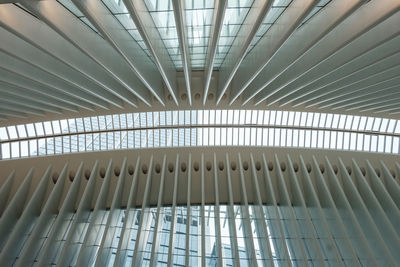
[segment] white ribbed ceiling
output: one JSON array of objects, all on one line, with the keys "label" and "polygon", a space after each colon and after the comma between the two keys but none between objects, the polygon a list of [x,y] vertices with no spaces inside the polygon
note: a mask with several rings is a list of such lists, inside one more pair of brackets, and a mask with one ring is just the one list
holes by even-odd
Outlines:
[{"label": "white ribbed ceiling", "polygon": [[378,113],[380,117],[395,118],[400,112],[400,35],[400,2],[396,0],[318,0],[184,0],[101,0],[18,1],[2,0],[0,6],[0,120],[59,114],[66,114],[99,111],[133,107],[160,110],[160,106],[178,108],[203,105],[207,108],[227,108],[244,104],[248,107],[290,109],[304,111],[339,112],[357,115]]}]

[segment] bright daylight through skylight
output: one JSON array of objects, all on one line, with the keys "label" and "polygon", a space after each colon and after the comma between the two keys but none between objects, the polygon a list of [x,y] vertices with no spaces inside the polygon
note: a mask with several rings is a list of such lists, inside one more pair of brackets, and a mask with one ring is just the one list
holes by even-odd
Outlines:
[{"label": "bright daylight through skylight", "polygon": [[265,110],[176,110],[170,111],[131,113],[59,120],[4,127],[0,127],[1,159],[19,158],[90,151],[143,148],[207,146],[253,146],[315,148],[390,153],[399,153],[400,124],[398,120],[360,116],[304,112],[296,112]]}]

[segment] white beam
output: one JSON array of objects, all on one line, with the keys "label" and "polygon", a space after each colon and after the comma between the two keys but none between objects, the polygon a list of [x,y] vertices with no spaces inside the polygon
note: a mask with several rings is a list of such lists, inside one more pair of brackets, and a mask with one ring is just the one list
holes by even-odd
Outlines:
[{"label": "white beam", "polygon": [[230,163],[229,156],[227,152],[226,155],[226,162],[225,160],[226,166],[227,183],[228,191],[228,200],[229,198],[228,204],[227,211],[230,240],[231,249],[234,266],[236,266],[240,267],[239,247],[238,244],[236,221],[235,220],[234,202],[233,197],[232,183]]},{"label": "white beam", "polygon": [[61,91],[56,90],[52,87],[35,80],[22,76],[18,73],[7,70],[0,67],[0,81],[4,82],[13,86],[21,87],[27,89],[35,91],[47,95],[56,99],[60,101],[62,100],[70,105],[76,106],[88,110],[93,111],[93,106],[90,104],[82,100],[67,94],[61,90]]},{"label": "white beam", "polygon": [[61,253],[57,261],[57,266],[61,266],[74,265],[76,261],[76,257],[85,236],[90,215],[91,206],[92,200],[95,196],[94,195],[96,180],[98,180],[98,167],[99,163],[96,161],[91,171],[90,177],[83,194],[79,202],[79,204],[65,241],[62,248]]},{"label": "white beam", "polygon": [[51,112],[59,114],[63,114],[62,113],[61,109],[58,108],[53,106],[48,105],[45,103],[41,103],[29,98],[26,98],[17,94],[11,94],[6,91],[0,93],[1,94],[2,102],[10,104],[15,104],[29,107],[37,110],[41,110],[47,112]]},{"label": "white beam", "polygon": [[[358,259],[361,265],[369,264],[378,265],[378,260],[372,248],[360,226],[361,221],[357,220],[357,218],[349,202],[349,200],[346,196],[340,183],[338,177],[335,173],[331,164],[327,157],[325,157],[325,168],[327,173],[327,177],[321,177],[320,181],[323,185],[324,188],[329,188],[329,194],[334,201],[344,226],[347,233],[346,236],[348,236],[352,243],[353,247],[357,253]],[[325,195],[320,195],[323,197]]]},{"label": "white beam", "polygon": [[95,256],[97,253],[97,249],[100,245],[101,240],[105,231],[105,226],[104,224],[107,220],[109,213],[106,209],[108,195],[113,193],[110,186],[113,175],[113,163],[110,159],[105,175],[104,180],[102,184],[96,200],[95,206],[90,217],[89,224],[83,240],[83,243],[79,251],[78,256],[76,263],[77,266],[92,266],[95,262]]},{"label": "white beam", "polygon": [[243,164],[240,152],[238,155],[239,169],[239,174],[241,193],[241,203],[240,207],[241,215],[241,219],[242,223],[244,240],[245,244],[245,249],[247,256],[248,262],[250,266],[257,266],[257,261],[254,243],[253,232],[251,225],[251,220],[250,216],[246,185],[245,184],[245,180]]},{"label": "white beam", "polygon": [[148,10],[144,0],[123,0],[126,7],[131,17],[146,45],[152,55],[156,65],[158,68],[166,86],[174,101],[178,106],[178,96],[176,80],[176,71],[174,65],[164,44],[153,20]]},{"label": "white beam", "polygon": [[9,198],[11,191],[12,186],[14,182],[15,176],[15,170],[13,170],[7,178],[0,188],[0,219],[8,203]]},{"label": "white beam", "polygon": [[233,42],[231,48],[225,58],[225,59],[220,68],[217,95],[217,104],[219,103],[231,82],[241,63],[244,58],[249,47],[258,29],[261,25],[265,16],[266,16],[272,5],[274,1],[270,0],[255,0],[252,5],[249,11],[243,24],[240,28],[238,33]]},{"label": "white beam", "polygon": [[36,222],[28,239],[24,245],[21,251],[15,264],[15,266],[25,266],[32,265],[34,262],[36,257],[40,252],[42,247],[46,241],[46,237],[52,226],[50,222],[56,218],[58,214],[58,208],[61,201],[66,180],[67,180],[68,163],[66,163],[59,176],[56,181],[56,185],[52,188],[49,196],[44,205],[39,217]]},{"label": "white beam", "polygon": [[276,154],[275,155],[274,166],[276,175],[278,191],[279,195],[279,209],[281,216],[281,223],[283,224],[285,231],[285,235],[293,237],[288,241],[289,250],[296,259],[298,259],[299,264],[305,266],[309,266],[309,262],[307,260],[306,249],[303,242],[303,238],[300,234],[300,231],[296,219],[293,208],[293,195],[291,200],[288,190],[288,187],[286,183],[281,169],[281,165],[279,160]]},{"label": "white beam", "polygon": [[26,105],[24,105],[13,103],[7,103],[6,101],[0,100],[1,111],[2,110],[4,111],[2,112],[7,112],[11,114],[11,113],[15,112],[15,114],[20,114],[21,112],[27,114],[31,114],[40,116],[44,116],[45,114],[43,111],[35,108],[32,108]]},{"label": "white beam", "polygon": [[72,68],[71,68],[37,48],[19,38],[2,28],[0,28],[0,38],[3,40],[0,44],[1,51],[10,55],[22,61],[24,61],[44,71],[49,73],[75,87],[81,89],[81,90],[97,97],[111,104],[121,108],[122,106],[122,102],[120,98],[106,91],[99,88],[97,84],[84,77],[78,72]]},{"label": "white beam", "polygon": [[6,230],[11,232],[9,237],[5,245],[1,251],[0,258],[0,266],[10,266],[14,264],[20,252],[23,247],[24,243],[27,239],[30,228],[36,224],[37,219],[40,215],[42,206],[45,201],[46,192],[50,178],[50,174],[52,167],[50,165],[42,177],[32,196],[18,220],[12,230],[6,229]]},{"label": "white beam", "polygon": [[181,57],[186,87],[188,101],[190,106],[192,105],[191,86],[191,64],[190,53],[188,43],[188,38],[186,18],[184,5],[185,1],[177,0],[172,0],[173,9],[176,27],[178,35],[179,46],[181,53]]},{"label": "white beam", "polygon": [[[317,71],[320,63],[328,59],[336,60],[330,56],[334,54],[351,42],[360,37],[360,39],[368,35],[360,36],[372,29],[374,30],[381,25],[386,24],[385,20],[389,18],[399,10],[400,6],[398,2],[390,0],[384,0],[377,3],[372,1],[364,5],[351,16],[346,19],[333,30],[326,35],[314,46],[306,52],[275,79],[259,93],[255,99],[256,104],[260,103],[298,79],[312,71]],[[391,25],[389,30],[396,28],[395,25]],[[362,43],[367,46],[372,44],[368,43]]]},{"label": "white beam", "polygon": [[190,153],[189,156],[188,163],[189,169],[188,167],[187,186],[187,194],[186,207],[187,217],[186,215],[187,221],[186,226],[186,230],[185,249],[186,247],[185,254],[185,266],[189,266],[190,252],[190,228],[192,220],[191,213],[191,192],[192,172],[191,174],[192,166],[192,158]]},{"label": "white beam", "polygon": [[[280,105],[283,106],[289,103],[293,103],[293,107],[303,104],[308,100],[311,100],[323,93],[329,86],[342,83],[352,76],[378,65],[383,61],[388,59],[400,51],[398,47],[400,42],[400,35],[390,40],[387,40],[383,43],[350,60],[346,63],[335,69],[323,75],[322,75],[311,83],[306,85],[296,92],[287,96],[281,101]],[[320,94],[316,93],[320,90]]]},{"label": "white beam", "polygon": [[38,266],[48,266],[57,261],[56,257],[58,253],[62,248],[64,234],[66,233],[69,225],[66,222],[72,217],[75,212],[75,203],[77,202],[81,186],[83,167],[83,162],[81,162],[76,173],[72,183],[64,200],[60,210],[47,239],[47,241],[43,247],[42,252],[38,260]]},{"label": "white beam", "polygon": [[269,63],[249,85],[243,94],[242,100],[244,105],[249,101],[266,86],[270,83],[299,58],[316,44],[328,33],[333,29],[355,10],[364,3],[362,0],[350,0],[348,1],[333,1],[329,3],[328,8],[324,8],[317,13],[311,20],[310,23],[305,24],[295,31],[287,42],[283,44]]},{"label": "white beam", "polygon": [[129,68],[114,49],[103,39],[84,24],[57,1],[29,1],[23,0],[23,6],[38,17],[50,27],[60,34],[64,38],[71,43],[98,64],[116,79],[120,82],[133,94],[149,105],[151,102],[146,88],[143,83],[144,81],[137,76],[132,74]]},{"label": "white beam", "polygon": [[32,16],[27,16],[25,11],[14,5],[2,5],[0,8],[0,24],[6,29],[23,40],[41,50],[45,53],[68,66],[109,92],[129,103],[136,100],[131,94],[124,83],[116,76],[109,73],[108,72],[70,42],[66,42],[63,37],[49,27],[44,26],[42,21]]},{"label": "white beam", "polygon": [[[339,246],[335,241],[332,232],[333,232],[332,228],[336,228],[333,224],[340,224],[337,222],[332,220],[329,222],[323,212],[321,203],[318,198],[317,193],[317,185],[314,185],[308,172],[302,156],[300,156],[300,167],[299,184],[301,184],[304,191],[303,195],[306,206],[310,214],[310,217],[315,228],[316,232],[319,237],[319,243],[324,254],[324,258],[328,259],[328,263],[331,263],[338,266],[344,266],[340,249],[345,250],[349,247],[349,242],[345,239],[346,245]],[[321,175],[319,166],[316,164],[315,171],[317,173],[315,176]],[[357,258],[353,250],[349,249],[347,253],[349,252],[353,252],[352,257]]]},{"label": "white beam", "polygon": [[[351,235],[352,233],[352,229],[346,229],[345,222],[340,216],[339,212],[332,195],[329,190],[327,183],[325,181],[326,177],[322,175],[319,165],[314,156],[312,159],[312,169],[314,169],[314,180],[309,177],[307,167],[302,157],[300,159],[300,167],[303,177],[308,177],[308,184],[312,184],[314,181],[317,198],[320,204],[328,225],[333,237],[337,243],[337,246],[342,256],[339,259],[340,262],[344,258],[349,259],[344,262],[357,266],[362,266],[358,258],[358,255],[364,255],[363,248],[364,245],[358,246],[356,237]],[[376,261],[373,256],[371,260]],[[355,246],[351,245],[354,241]],[[329,170],[325,171],[329,173]]]},{"label": "white beam", "polygon": [[312,0],[296,0],[291,2],[282,14],[265,34],[257,43],[253,49],[246,55],[239,67],[236,75],[233,79],[230,95],[230,105],[234,102],[265,67],[266,67],[277,52],[298,27],[301,23],[313,9],[318,1]]},{"label": "white beam", "polygon": [[[66,110],[74,112],[78,112],[78,108],[71,104],[59,100],[57,93],[48,95],[46,88],[42,88],[38,86],[32,85],[34,89],[30,89],[22,87],[22,85],[28,85],[28,81],[24,81],[27,83],[23,83],[21,80],[16,82],[20,85],[14,85],[0,80],[0,93],[7,93],[16,97],[23,98],[25,101],[30,99],[38,102],[42,104],[46,104],[53,107],[57,107]],[[19,77],[15,75],[12,75],[9,80],[14,77]]]},{"label": "white beam", "polygon": [[[116,255],[113,267],[114,266],[118,267],[125,266],[125,262],[128,256],[128,246],[131,238],[137,238],[132,236],[132,228],[134,227],[136,218],[137,218],[137,214],[135,208],[134,208],[137,195],[139,180],[139,176],[141,159],[140,156],[137,158],[136,165],[134,171],[130,188],[126,211],[123,226],[121,232]],[[111,253],[111,249],[110,247],[106,257],[105,262],[108,263],[110,262]],[[98,263],[97,266],[105,266]]]},{"label": "white beam", "polygon": [[[269,105],[273,104],[298,91],[305,86],[321,78],[320,77],[337,69],[344,65],[353,59],[361,56],[387,41],[391,41],[395,37],[399,35],[400,31],[396,25],[400,23],[400,17],[393,15],[359,37],[343,47],[336,50],[329,56],[323,59],[311,68],[302,73],[298,78],[287,84],[286,84],[275,93],[268,98]],[[396,65],[393,62],[392,65],[388,64],[390,66]]]},{"label": "white beam", "polygon": [[17,222],[18,219],[22,213],[24,208],[24,205],[27,199],[32,179],[33,175],[33,170],[31,168],[23,180],[22,184],[18,188],[17,192],[15,194],[9,202],[0,219],[0,250],[2,250],[6,242],[9,235]]},{"label": "white beam", "polygon": [[[150,254],[150,267],[156,267],[158,264],[158,256],[160,244],[165,212],[163,205],[163,201],[165,184],[166,166],[166,155],[164,154],[161,172],[161,175],[159,189],[157,203],[157,209],[154,228],[153,233],[152,246]],[[174,250],[173,249],[174,244],[172,238],[175,234],[175,230],[176,216],[175,212],[176,204],[176,196],[177,184],[179,169],[179,155],[177,155],[175,167],[175,173],[173,197],[175,201],[171,210],[171,221],[169,249],[168,258],[173,258],[170,254],[170,249]]]},{"label": "white beam", "polygon": [[209,89],[212,75],[214,62],[217,49],[217,45],[221,34],[227,4],[228,0],[215,0],[214,5],[212,24],[210,31],[210,38],[208,46],[205,65],[204,78],[203,104],[204,106],[206,104]]},{"label": "white beam", "polygon": [[[339,168],[341,175],[343,186],[342,184],[343,190],[354,212],[356,212],[360,225],[376,256],[378,263],[385,265],[395,265],[399,260],[400,255],[396,252],[398,256],[391,254],[388,247],[389,241],[386,244],[374,221],[371,215],[368,211],[367,204],[363,202],[359,192],[356,188],[353,181],[354,178],[350,177],[348,171],[340,158],[339,159]],[[358,185],[361,187],[363,185]]]},{"label": "white beam", "polygon": [[[173,255],[174,250],[176,237],[176,222],[177,224],[176,211],[177,200],[179,173],[179,154],[177,154],[176,162],[175,166],[175,170],[173,189],[173,196],[171,214],[171,221],[170,219],[171,224],[170,228],[169,237],[168,254],[167,265],[169,267],[175,265],[173,264],[174,254]],[[155,264],[149,266],[156,266],[157,262],[152,259],[158,257],[156,250],[152,255],[151,261]],[[166,172],[165,165],[165,160],[166,156],[164,154],[163,171],[161,172]],[[190,218],[186,216],[186,224],[190,224]],[[187,244],[186,240],[190,239],[189,238],[189,234],[187,234],[185,239],[185,243]],[[188,169],[190,174],[190,166]],[[190,165],[190,158],[188,167]],[[156,245],[159,246],[159,243]],[[188,247],[185,248],[188,250]],[[164,188],[164,183],[163,186]],[[154,240],[153,243],[154,245]]]},{"label": "white beam", "polygon": [[151,224],[152,217],[150,213],[150,208],[149,204],[150,200],[150,194],[153,175],[153,155],[150,159],[149,167],[143,197],[142,206],[139,224],[132,260],[132,267],[137,266],[141,266],[143,259],[143,254],[147,245]]},{"label": "white beam", "polygon": [[17,59],[11,56],[0,51],[0,66],[1,68],[18,74],[24,77],[38,82],[48,86],[60,92],[67,94],[72,97],[79,99],[82,101],[90,104],[104,109],[108,109],[108,104],[104,100],[100,100],[99,98],[85,92],[70,84],[47,72],[37,68],[23,61]]},{"label": "white beam", "polygon": [[[73,0],[74,3],[78,8],[101,33],[105,39],[121,56],[130,68],[157,99],[165,106],[165,97],[162,91],[162,79],[155,65],[140,46],[124,28],[117,19],[101,1],[91,0],[86,0],[82,1],[78,0]],[[150,104],[151,102],[143,88],[138,87],[138,95],[145,103]]]}]

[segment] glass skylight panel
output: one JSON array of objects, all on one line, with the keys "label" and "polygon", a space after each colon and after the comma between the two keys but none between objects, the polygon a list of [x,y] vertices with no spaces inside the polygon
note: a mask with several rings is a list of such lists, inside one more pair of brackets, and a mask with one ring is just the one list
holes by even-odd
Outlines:
[{"label": "glass skylight panel", "polygon": [[300,27],[309,20],[315,15],[330,2],[332,1],[330,0],[320,0],[316,7],[314,7],[312,11],[309,14],[303,21],[300,26]]},{"label": "glass skylight panel", "polygon": [[173,8],[171,0],[162,0],[164,1],[156,0],[145,0],[145,3],[148,10],[163,41],[165,46],[169,52],[171,58],[174,64],[177,69],[182,69],[182,63],[181,56],[179,48],[179,43],[177,31],[175,23]]},{"label": "glass skylight panel", "polygon": [[62,5],[73,14],[80,20],[88,26],[95,32],[101,36],[101,35],[94,25],[88,20],[85,16],[74,4],[71,0],[56,0]]},{"label": "glass skylight panel", "polygon": [[[389,153],[399,153],[394,151],[399,151],[398,142],[400,131],[398,120],[381,118],[362,117],[349,115],[302,112],[247,110],[175,110],[171,111],[133,113],[50,121],[31,124],[4,127],[0,127],[2,155],[2,159],[31,156],[59,154],[63,153],[130,148],[142,148],[168,146],[201,146],[208,145],[212,146],[229,145],[296,147],[324,148],[363,151],[375,151]],[[38,138],[45,134],[47,138]],[[19,149],[15,153],[12,149]],[[95,132],[101,130],[100,134]]]},{"label": "glass skylight panel", "polygon": [[214,0],[209,0],[201,1],[185,0],[185,14],[187,27],[188,37],[188,42],[191,59],[192,69],[204,69],[205,61],[206,56],[207,52],[212,21],[214,4]]},{"label": "glass skylight panel", "polygon": [[273,4],[256,33],[251,43],[247,52],[248,53],[258,42],[267,32],[269,29],[283,13],[288,5],[293,1],[291,0],[275,0]]},{"label": "glass skylight panel", "polygon": [[226,9],[224,18],[220,37],[218,42],[216,55],[216,59],[214,63],[214,68],[218,69],[222,63],[232,44],[249,11],[252,4],[254,0],[228,0],[227,9]]},{"label": "glass skylight panel", "polygon": [[125,29],[140,46],[146,53],[149,57],[151,60],[152,58],[149,51],[142,38],[127,9],[122,0],[121,1],[117,0],[102,0],[102,1],[105,5]]}]

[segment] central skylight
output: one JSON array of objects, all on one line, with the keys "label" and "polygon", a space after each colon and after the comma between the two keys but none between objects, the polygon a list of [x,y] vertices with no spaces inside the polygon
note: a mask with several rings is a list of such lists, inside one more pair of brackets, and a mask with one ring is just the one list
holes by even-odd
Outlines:
[{"label": "central skylight", "polygon": [[[193,70],[203,70],[205,66],[211,31],[215,0],[184,0],[184,4],[191,66]],[[171,59],[178,71],[183,68],[176,25],[173,10],[172,0],[144,0],[147,8],[152,18]],[[232,44],[245,20],[248,13],[253,4],[254,0],[228,0],[221,33],[218,42],[213,69],[219,69],[230,49]],[[127,31],[146,53],[151,59],[152,57],[145,43],[122,0],[101,0],[104,4]],[[249,52],[267,32],[293,0],[274,0],[272,7],[264,19],[249,47]],[[101,35],[91,23],[73,3],[71,0],[57,0],[82,21],[97,33]],[[332,0],[321,0],[314,9],[303,22],[304,23]]]},{"label": "central skylight", "polygon": [[400,126],[399,120],[371,117],[335,114],[265,110],[174,110],[169,111],[130,113],[50,121],[5,127],[0,127],[1,159],[19,158],[89,151],[168,147],[219,146],[250,146],[310,148],[390,153],[399,154]]}]

